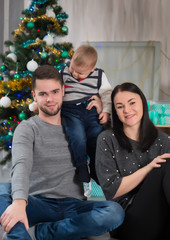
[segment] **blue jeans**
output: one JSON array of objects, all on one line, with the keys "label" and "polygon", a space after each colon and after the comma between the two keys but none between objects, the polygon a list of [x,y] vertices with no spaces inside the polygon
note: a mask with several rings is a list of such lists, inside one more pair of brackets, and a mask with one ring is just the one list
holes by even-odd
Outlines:
[{"label": "blue jeans", "polygon": [[[83,201],[71,198],[53,199],[48,198],[44,198],[40,196],[29,196],[28,200],[28,204],[26,209],[29,223],[29,227],[36,225],[36,240],[74,240],[89,236],[96,236],[101,235],[116,228],[121,225],[124,219],[124,211],[118,203],[110,201]],[[0,216],[11,203],[12,202],[11,195],[11,183],[0,183]],[[24,225],[19,221],[12,229],[8,235],[7,233],[8,240],[16,239],[25,240],[31,240],[31,239]]]},{"label": "blue jeans", "polygon": [[89,163],[91,177],[97,182],[98,182],[95,170],[95,160],[96,144],[98,135],[102,132],[104,126],[100,124],[98,118],[99,116],[97,112],[95,107],[93,107],[90,111],[86,109],[86,105],[82,103],[82,104],[78,105],[74,104],[63,104],[62,109],[62,123],[64,127],[69,143],[73,157],[73,161],[74,161],[76,167],[84,166],[87,165],[87,154],[90,158],[90,165]]}]

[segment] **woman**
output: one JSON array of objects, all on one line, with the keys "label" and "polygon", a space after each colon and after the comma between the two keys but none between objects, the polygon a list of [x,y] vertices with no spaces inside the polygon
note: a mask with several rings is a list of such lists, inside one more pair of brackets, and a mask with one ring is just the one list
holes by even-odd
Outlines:
[{"label": "woman", "polygon": [[112,93],[112,129],[104,131],[99,135],[98,139],[96,155],[96,170],[99,181],[107,200],[113,200],[119,202],[124,208],[126,213],[124,222],[122,226],[118,228],[117,235],[119,239],[132,240],[162,240],[165,232],[169,228],[170,190],[170,137],[164,133],[158,131],[149,118],[146,98],[139,88],[134,83],[124,83],[115,87]]}]

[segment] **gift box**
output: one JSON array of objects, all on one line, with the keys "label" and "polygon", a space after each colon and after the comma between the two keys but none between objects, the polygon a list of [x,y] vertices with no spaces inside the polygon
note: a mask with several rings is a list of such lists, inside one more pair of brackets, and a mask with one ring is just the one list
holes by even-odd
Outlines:
[{"label": "gift box", "polygon": [[100,186],[92,179],[91,179],[90,183],[83,183],[84,185],[85,196],[90,197],[104,197],[104,196],[103,192]]},{"label": "gift box", "polygon": [[166,102],[155,102],[147,101],[148,105],[149,116],[152,122],[156,125],[170,125],[170,103]]},{"label": "gift box", "polygon": [[104,196],[103,192],[101,188],[96,182],[92,180],[91,183],[91,189],[90,196],[93,197],[104,197]]}]

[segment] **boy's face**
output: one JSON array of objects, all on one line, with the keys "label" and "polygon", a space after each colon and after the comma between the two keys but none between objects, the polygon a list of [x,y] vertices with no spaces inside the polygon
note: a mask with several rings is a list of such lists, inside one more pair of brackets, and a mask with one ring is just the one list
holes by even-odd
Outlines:
[{"label": "boy's face", "polygon": [[70,64],[69,70],[72,75],[75,79],[83,79],[87,77],[91,72],[93,72],[96,67],[95,65],[93,68],[89,66],[85,65],[87,66],[78,66],[74,63],[73,59]]}]

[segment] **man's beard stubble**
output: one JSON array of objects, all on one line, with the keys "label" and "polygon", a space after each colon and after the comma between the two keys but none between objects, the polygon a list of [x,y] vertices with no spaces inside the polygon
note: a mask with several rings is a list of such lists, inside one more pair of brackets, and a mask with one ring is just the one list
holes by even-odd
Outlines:
[{"label": "man's beard stubble", "polygon": [[44,107],[39,107],[42,112],[49,116],[53,116],[57,115],[60,111],[61,109],[61,105],[58,105],[57,109],[54,111],[50,111]]}]

